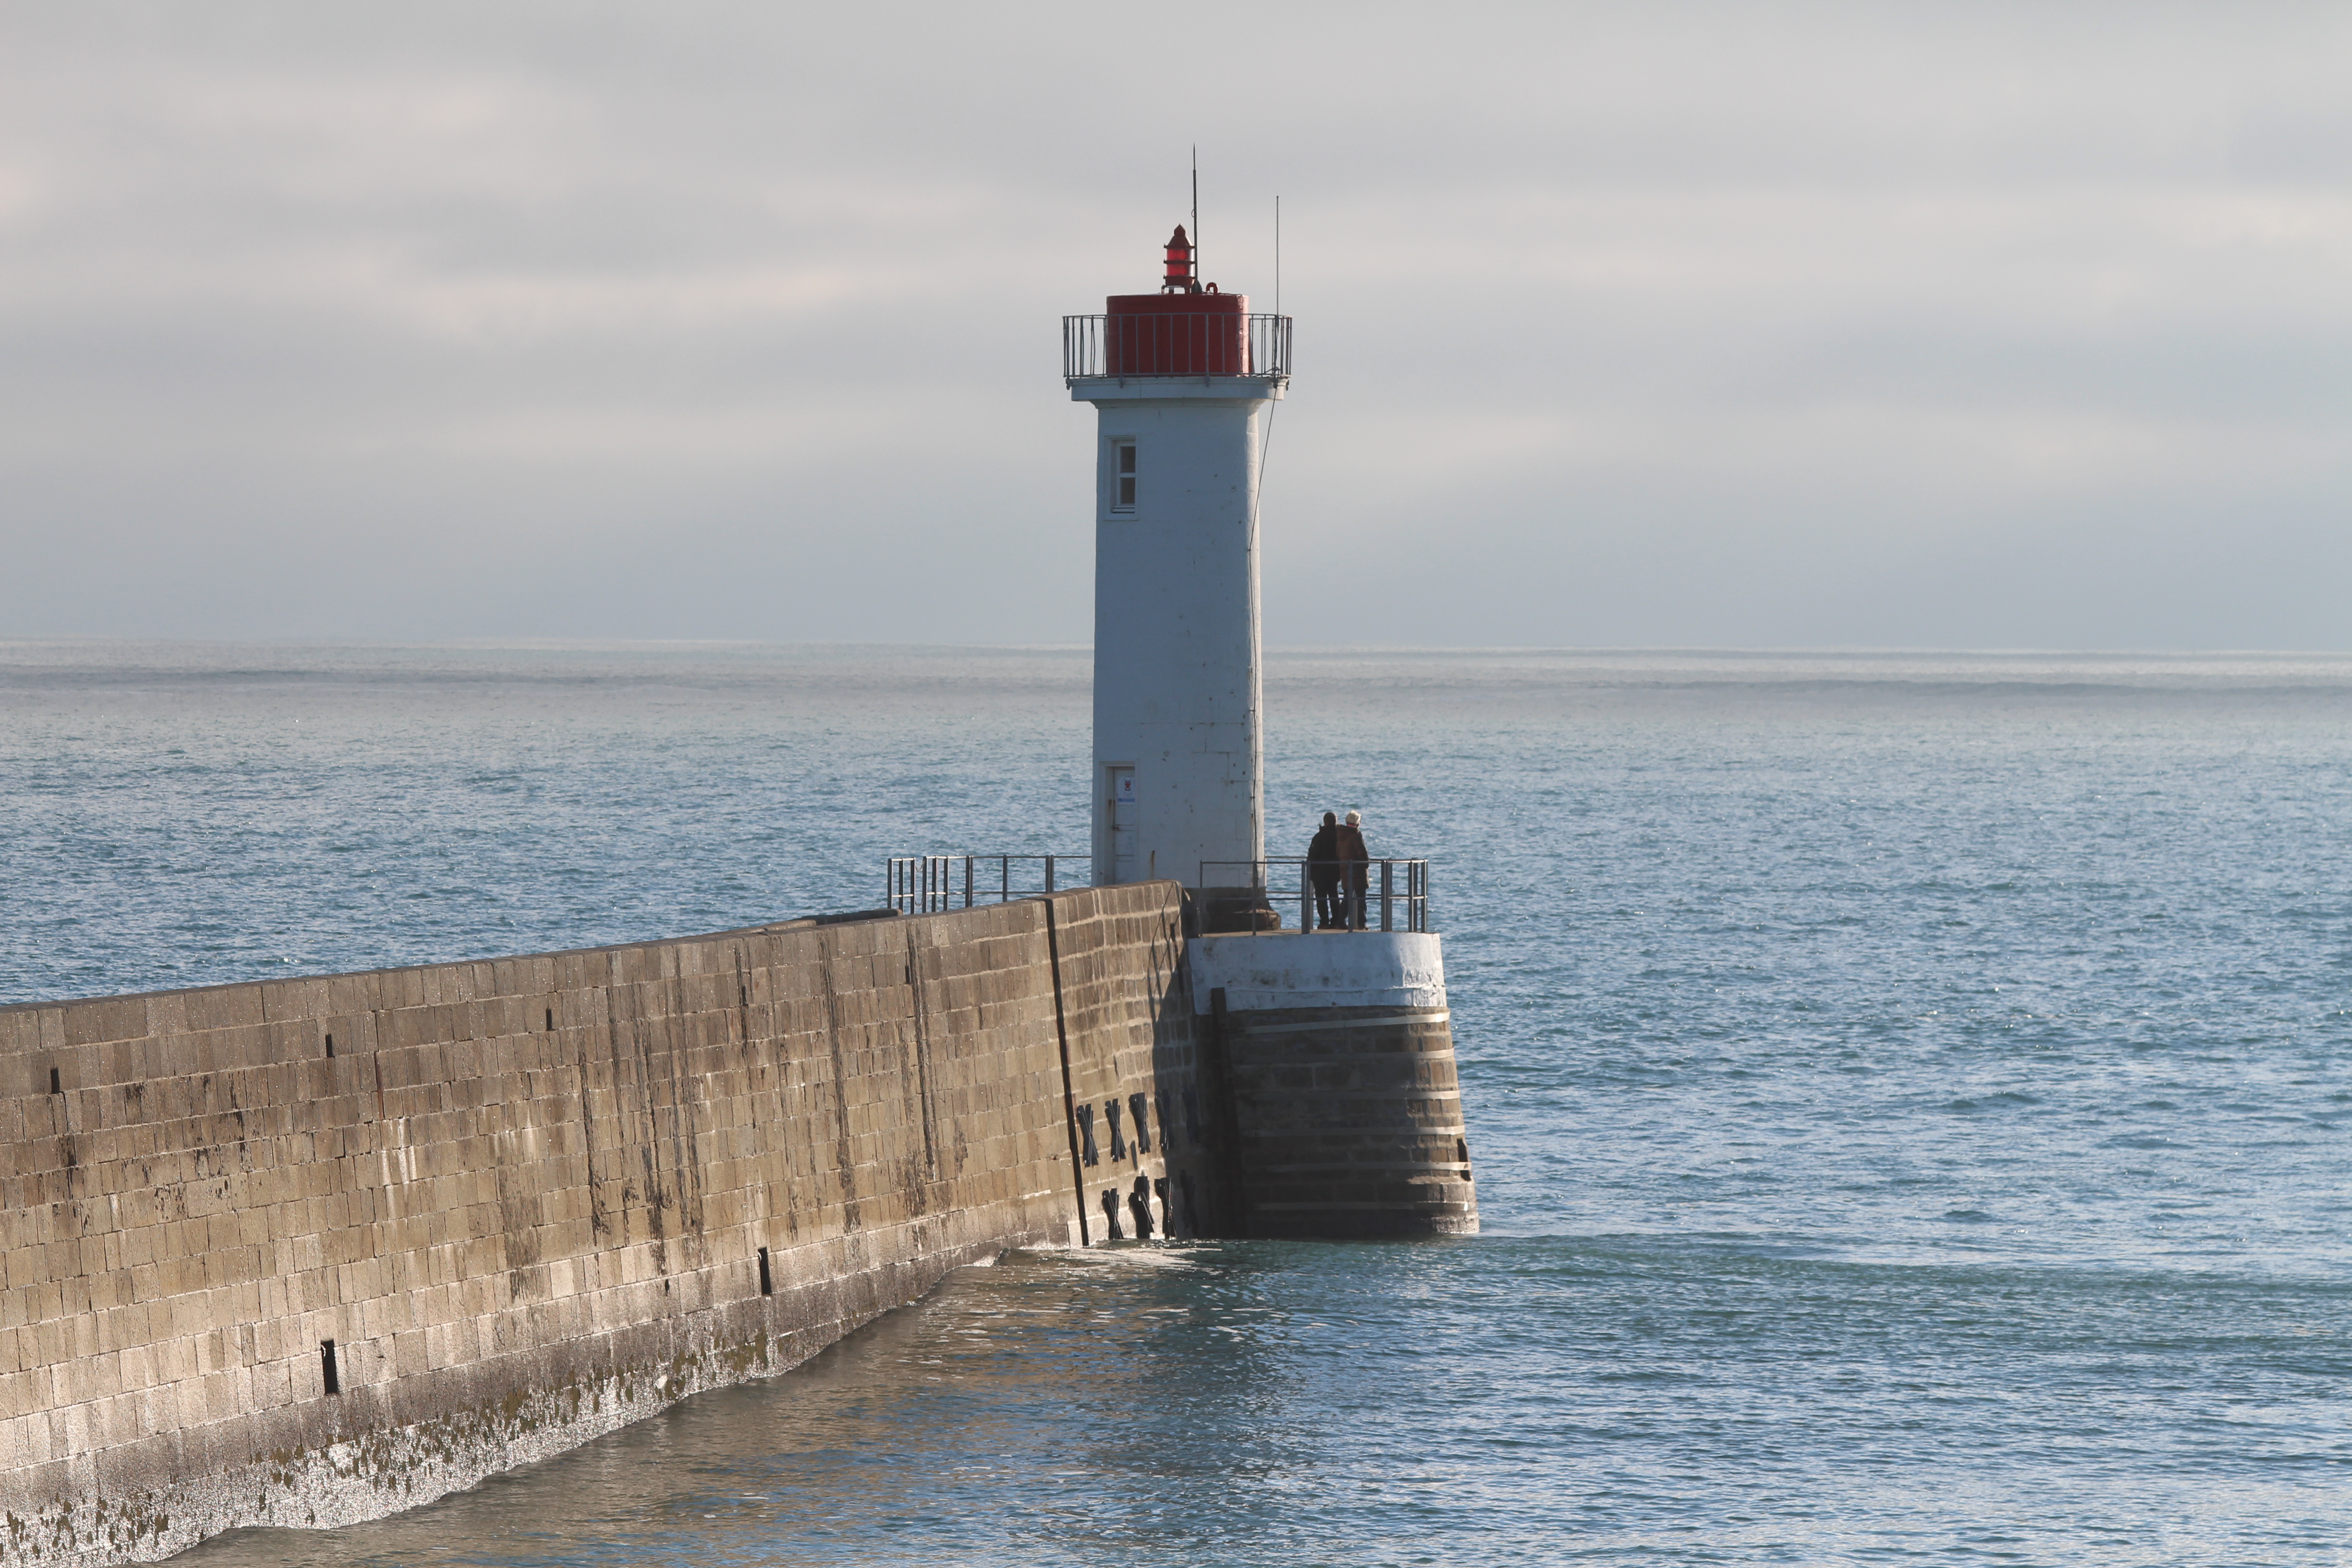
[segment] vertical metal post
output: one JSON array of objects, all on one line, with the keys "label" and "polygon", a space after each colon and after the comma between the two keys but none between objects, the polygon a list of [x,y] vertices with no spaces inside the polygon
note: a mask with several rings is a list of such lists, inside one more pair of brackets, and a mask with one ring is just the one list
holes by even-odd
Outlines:
[{"label": "vertical metal post", "polygon": [[973,906],[974,900],[974,879],[973,858],[968,855],[964,858],[964,906],[968,909]]},{"label": "vertical metal post", "polygon": [[1299,864],[1300,878],[1299,891],[1299,930],[1303,932],[1313,931],[1313,907],[1311,898],[1307,862],[1302,860]]},{"label": "vertical metal post", "polygon": [[1050,895],[1055,890],[1055,858],[1049,854],[1045,857],[1045,892]]},{"label": "vertical metal post", "polygon": [[1385,932],[1392,930],[1391,918],[1392,878],[1393,862],[1385,858],[1381,862],[1381,930]]},{"label": "vertical metal post", "polygon": [[1010,882],[1009,872],[1010,856],[1000,856],[1001,883],[1000,902],[1010,901]]}]

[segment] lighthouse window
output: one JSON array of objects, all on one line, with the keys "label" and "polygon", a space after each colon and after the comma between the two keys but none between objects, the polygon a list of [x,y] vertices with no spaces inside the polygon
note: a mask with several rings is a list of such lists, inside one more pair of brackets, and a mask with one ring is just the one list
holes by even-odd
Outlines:
[{"label": "lighthouse window", "polygon": [[1137,477],[1137,454],[1135,442],[1129,441],[1115,443],[1115,468],[1113,511],[1133,511],[1136,502]]}]

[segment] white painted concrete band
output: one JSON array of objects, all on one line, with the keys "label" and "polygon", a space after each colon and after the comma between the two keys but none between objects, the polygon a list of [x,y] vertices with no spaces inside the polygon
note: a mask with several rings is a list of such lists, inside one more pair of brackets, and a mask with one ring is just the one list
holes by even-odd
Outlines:
[{"label": "white painted concrete band", "polygon": [[1068,383],[1073,402],[1203,400],[1245,402],[1282,400],[1287,378],[1230,376],[1144,377],[1079,377]]},{"label": "white painted concrete band", "polygon": [[1447,1005],[1440,937],[1433,932],[1330,932],[1209,936],[1187,943],[1195,1013],[1209,1014],[1213,991],[1223,988],[1230,1013],[1308,1007],[1382,1007],[1395,1009],[1443,1009]]}]

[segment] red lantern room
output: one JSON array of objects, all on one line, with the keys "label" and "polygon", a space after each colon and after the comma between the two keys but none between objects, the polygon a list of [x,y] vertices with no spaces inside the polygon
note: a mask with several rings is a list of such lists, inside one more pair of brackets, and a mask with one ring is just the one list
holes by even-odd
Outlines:
[{"label": "red lantern room", "polygon": [[1251,363],[1247,296],[1222,295],[1213,282],[1202,286],[1197,276],[1197,251],[1180,224],[1165,247],[1165,269],[1160,293],[1108,297],[1102,374],[1112,375],[1247,375],[1257,374]]}]

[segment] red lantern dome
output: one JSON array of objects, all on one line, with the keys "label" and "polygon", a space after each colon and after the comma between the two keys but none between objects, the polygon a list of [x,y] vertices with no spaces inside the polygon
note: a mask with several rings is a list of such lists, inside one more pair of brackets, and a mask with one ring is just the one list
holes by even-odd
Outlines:
[{"label": "red lantern dome", "polygon": [[1183,226],[1178,225],[1167,245],[1165,255],[1165,272],[1162,287],[1163,292],[1198,292],[1200,288],[1195,270],[1195,252]]}]

